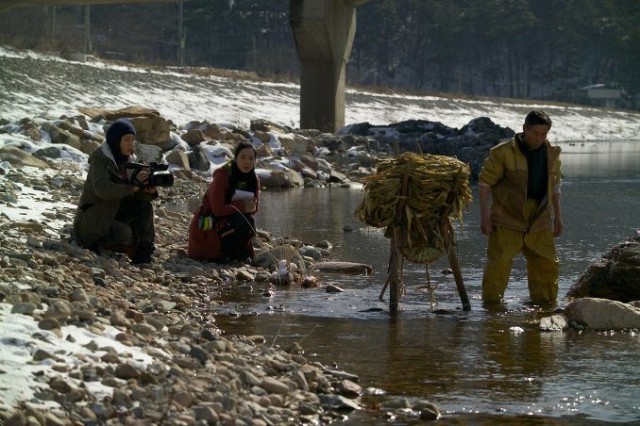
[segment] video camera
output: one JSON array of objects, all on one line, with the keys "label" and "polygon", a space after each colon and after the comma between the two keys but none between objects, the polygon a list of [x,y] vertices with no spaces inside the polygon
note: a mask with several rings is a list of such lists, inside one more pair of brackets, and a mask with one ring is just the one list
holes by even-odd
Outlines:
[{"label": "video camera", "polygon": [[125,169],[132,171],[129,178],[132,183],[137,183],[136,178],[140,172],[146,169],[148,173],[148,179],[144,186],[149,187],[171,187],[174,183],[174,177],[168,170],[169,164],[163,163],[152,162],[148,165],[141,163],[133,162],[125,163]]}]

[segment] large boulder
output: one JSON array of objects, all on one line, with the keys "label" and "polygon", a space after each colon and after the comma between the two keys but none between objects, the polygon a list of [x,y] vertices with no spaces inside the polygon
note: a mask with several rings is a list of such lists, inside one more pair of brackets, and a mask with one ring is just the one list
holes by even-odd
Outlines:
[{"label": "large boulder", "polygon": [[504,140],[513,138],[515,132],[509,128],[504,128],[496,124],[489,117],[479,117],[472,120],[466,125],[461,128],[459,132],[460,134],[477,141],[483,144],[490,142],[493,146]]},{"label": "large boulder", "polygon": [[159,111],[148,107],[135,105],[115,110],[101,108],[87,107],[78,109],[80,112],[88,116],[93,120],[96,120],[102,118],[108,121],[114,121],[121,118],[144,117],[151,117],[160,115]]},{"label": "large boulder", "polygon": [[260,174],[260,181],[262,186],[266,188],[273,188],[277,189],[282,188],[304,187],[304,181],[302,175],[297,171],[287,168],[283,168],[279,169],[270,170],[265,173]]},{"label": "large boulder", "polygon": [[573,299],[587,297],[593,297],[628,302],[640,299],[640,229],[630,239],[614,246],[605,254],[590,265],[587,270],[570,289],[567,294],[568,298]]},{"label": "large boulder", "polygon": [[98,108],[81,108],[79,111],[95,120],[103,119],[110,123],[120,118],[130,119],[132,124],[136,128],[137,140],[141,143],[152,145],[156,145],[162,148],[168,143],[170,139],[171,123],[160,115],[159,111],[154,109],[141,106],[129,106],[129,107],[113,110]]},{"label": "large boulder", "polygon": [[205,142],[207,139],[204,133],[199,129],[190,129],[180,137],[190,146],[193,147],[197,145],[202,142]]},{"label": "large boulder", "polygon": [[135,127],[137,135],[136,139],[141,143],[163,147],[170,141],[170,133],[171,129],[170,124],[166,119],[160,116],[138,116],[131,119],[131,123]]},{"label": "large boulder", "polygon": [[563,312],[564,316],[568,319],[569,323],[587,327],[591,329],[598,330],[640,329],[640,308],[634,305],[611,300],[587,297],[575,300],[566,306]]},{"label": "large boulder", "polygon": [[200,144],[193,147],[191,152],[187,154],[188,161],[190,169],[193,170],[208,171],[211,165],[208,159],[205,151]]},{"label": "large boulder", "polygon": [[42,125],[42,129],[50,134],[51,142],[54,144],[63,144],[71,146],[76,149],[80,150],[82,146],[81,142],[81,138],[75,133],[57,126],[53,124],[49,123],[45,123]]},{"label": "large boulder", "polygon": [[298,156],[302,155],[306,153],[308,149],[308,144],[306,138],[302,136],[291,133],[277,135],[280,143],[290,155]]},{"label": "large boulder", "polygon": [[152,162],[163,162],[162,151],[160,147],[153,145],[139,143],[141,144],[137,144],[135,150],[138,161],[148,164]]},{"label": "large boulder", "polygon": [[[452,156],[468,164],[471,171],[470,180],[477,180],[481,166],[490,149],[501,141],[513,138],[515,132],[509,128],[504,128],[496,124],[488,117],[480,117],[472,120],[460,129],[452,128],[441,123],[424,120],[409,120],[382,126],[377,126],[366,123],[359,123],[345,127],[338,133],[343,137],[349,136],[356,137],[364,136],[373,138],[372,142],[365,144],[358,141],[357,145],[365,146],[368,152],[372,152],[372,148],[386,150],[388,154],[407,152],[425,153]],[[350,146],[356,145],[343,139]]]},{"label": "large boulder", "polygon": [[48,169],[49,167],[48,163],[34,156],[29,153],[24,151],[17,147],[13,146],[5,146],[0,149],[0,161],[5,161],[13,165],[28,166],[35,167],[41,169]]}]

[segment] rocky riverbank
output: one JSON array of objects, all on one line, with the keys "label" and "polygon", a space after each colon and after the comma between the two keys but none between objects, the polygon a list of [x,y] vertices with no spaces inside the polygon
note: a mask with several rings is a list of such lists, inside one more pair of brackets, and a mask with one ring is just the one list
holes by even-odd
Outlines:
[{"label": "rocky riverbank", "polygon": [[[475,119],[463,130],[449,129],[437,123],[414,121],[379,127],[364,123],[348,127],[339,135],[282,128],[261,119],[247,130],[207,123],[193,123],[180,127],[144,108],[124,111],[86,111],[86,115],[53,119],[28,119],[0,126],[0,328],[3,334],[0,355],[0,422],[7,425],[124,424],[240,424],[263,425],[290,424],[326,424],[346,419],[353,410],[366,409],[382,418],[391,415],[398,419],[437,419],[440,409],[428,401],[386,397],[382,389],[360,387],[357,376],[306,359],[303,346],[276,347],[263,336],[229,336],[215,323],[222,306],[219,295],[228,287],[239,282],[270,298],[283,285],[308,286],[310,291],[341,291],[336,286],[318,287],[306,270],[370,274],[370,266],[331,261],[331,241],[312,244],[292,238],[276,238],[269,231],[258,229],[256,265],[222,265],[192,261],[185,254],[190,212],[174,206],[199,200],[208,184],[212,168],[229,158],[231,147],[239,140],[251,140],[258,148],[261,179],[269,187],[349,185],[373,173],[378,156],[413,150],[468,158],[473,174],[492,145],[511,133],[484,119]],[[103,140],[103,126],[119,115],[133,118],[141,133],[140,156],[145,161],[164,160],[171,163],[176,185],[162,189],[156,205],[157,249],[155,262],[144,269],[131,265],[125,256],[107,252],[99,256],[70,242],[71,223],[84,178],[86,155]],[[602,326],[613,329],[636,324],[637,309],[587,297],[574,302],[563,314],[542,319],[542,331]],[[614,307],[632,321],[610,323]],[[607,321],[594,322],[583,314],[596,312]]]},{"label": "rocky riverbank", "polygon": [[[73,214],[72,201],[82,181],[73,164],[59,165],[55,175],[36,177],[32,168],[10,169],[2,178],[2,197],[5,204],[20,209],[30,191],[42,191],[31,200],[42,210],[44,220],[11,220],[6,213],[0,216],[0,265],[0,299],[10,306],[3,313],[3,321],[9,321],[8,313],[32,316],[40,331],[31,337],[31,363],[41,366],[38,387],[32,398],[19,404],[16,411],[5,408],[0,415],[6,425],[39,424],[226,424],[325,424],[341,416],[340,412],[361,408],[359,398],[363,393],[354,376],[305,360],[303,347],[274,348],[260,336],[225,336],[215,323],[216,295],[232,282],[247,281],[267,289],[275,286],[269,269],[244,265],[218,265],[192,261],[185,256],[185,240],[190,214],[157,208],[158,247],[155,262],[148,267],[138,268],[130,264],[127,258],[114,253],[106,253],[100,256],[69,243],[67,237]],[[89,344],[91,356],[78,355],[65,350],[39,349],[39,338],[49,343],[70,339],[70,328],[80,328],[96,336],[114,335],[113,346],[101,346],[94,342]],[[115,345],[139,348],[150,360],[141,364]],[[112,388],[111,396],[99,398],[90,391],[94,383]],[[29,408],[47,402],[57,402],[56,408],[46,410]],[[3,341],[3,351],[12,349],[11,342]],[[2,374],[12,374],[3,368]]]},{"label": "rocky riverbank", "polygon": [[[232,283],[245,282],[260,289],[266,298],[281,285],[310,285],[295,265],[322,263],[330,254],[331,243],[326,241],[315,246],[302,241],[276,239],[269,232],[259,229],[257,265],[222,265],[192,261],[185,254],[190,212],[170,208],[172,204],[200,197],[208,183],[206,174],[185,168],[174,170],[176,185],[163,189],[156,208],[157,250],[154,263],[142,269],[130,264],[125,256],[107,252],[99,255],[79,247],[69,240],[74,210],[83,182],[82,143],[99,142],[99,133],[72,125],[72,131],[61,132],[66,123],[82,122],[77,119],[48,122],[5,123],[5,134],[12,137],[0,150],[0,197],[3,207],[0,216],[0,315],[5,327],[29,317],[35,328],[29,333],[3,339],[0,369],[0,422],[7,425],[122,424],[245,424],[258,425],[303,424],[327,424],[343,418],[354,410],[369,408],[363,399],[368,393],[383,394],[383,390],[360,388],[357,376],[306,360],[303,347],[296,343],[286,348],[273,347],[263,336],[227,336],[216,324],[219,293]],[[396,411],[401,415],[433,419],[439,416],[438,408],[427,401],[388,401],[389,405],[375,408]],[[78,149],[69,143],[54,143],[55,138],[80,133],[77,128],[82,130]],[[32,391],[20,395],[12,394],[18,381],[25,381]],[[78,330],[90,340],[75,349]],[[27,377],[22,376],[20,363],[31,366]],[[337,288],[316,288],[309,291],[341,291]],[[287,267],[285,275],[277,268],[284,260]],[[354,269],[365,274],[368,269],[365,265]],[[213,147],[227,149],[220,143],[208,142]],[[327,181],[315,180],[323,185],[333,184],[327,176]]]}]

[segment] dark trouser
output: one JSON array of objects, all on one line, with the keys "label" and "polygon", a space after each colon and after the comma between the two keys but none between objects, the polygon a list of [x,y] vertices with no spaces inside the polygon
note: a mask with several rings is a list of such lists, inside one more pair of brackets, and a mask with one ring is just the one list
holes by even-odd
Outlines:
[{"label": "dark trouser", "polygon": [[109,236],[101,241],[101,245],[105,246],[112,245],[137,246],[143,242],[153,243],[155,239],[154,216],[152,203],[147,201],[142,201],[129,199],[125,199],[120,204],[120,206],[110,230]]},{"label": "dark trouser", "polygon": [[244,260],[255,257],[251,241],[255,235],[255,227],[254,218],[250,215],[237,212],[229,216],[220,220],[216,227],[221,239],[222,257],[234,260]]}]

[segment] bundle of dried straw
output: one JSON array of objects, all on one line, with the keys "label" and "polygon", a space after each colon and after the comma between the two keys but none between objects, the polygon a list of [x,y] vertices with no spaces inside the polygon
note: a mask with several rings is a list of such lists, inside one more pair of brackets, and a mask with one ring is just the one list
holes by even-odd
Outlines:
[{"label": "bundle of dried straw", "polygon": [[452,157],[439,155],[404,153],[398,156],[381,159],[378,163],[376,174],[366,179],[364,187],[364,197],[354,212],[354,216],[367,225],[379,228],[386,227],[385,235],[390,238],[393,234],[393,227],[399,233],[397,242],[404,256],[412,262],[428,264],[441,256],[447,248],[441,232],[441,225],[448,220],[462,220],[462,214],[472,200],[469,182],[470,169],[466,164]]}]

